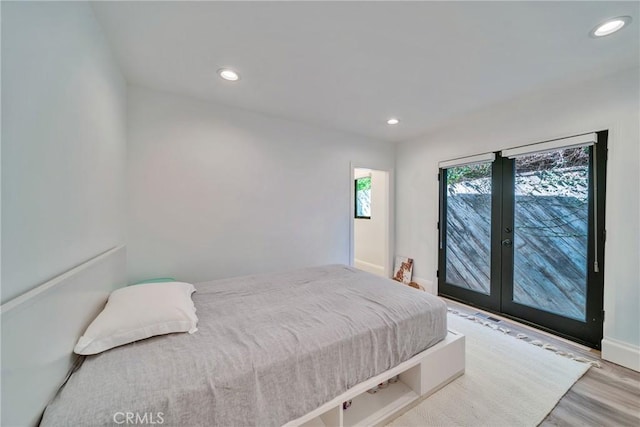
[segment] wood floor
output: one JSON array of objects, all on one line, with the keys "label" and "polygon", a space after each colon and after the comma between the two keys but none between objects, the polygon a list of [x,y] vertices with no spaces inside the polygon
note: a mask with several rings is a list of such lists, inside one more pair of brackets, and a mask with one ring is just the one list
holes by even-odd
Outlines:
[{"label": "wood floor", "polygon": [[562,351],[598,361],[602,367],[589,369],[585,375],[572,386],[540,425],[545,427],[554,426],[631,426],[636,427],[640,426],[640,373],[600,359],[600,352],[504,318],[450,300],[446,300],[450,308],[467,314],[484,313],[499,321],[500,326],[508,328],[512,336],[523,332],[527,337],[525,341],[538,340],[552,345]]}]

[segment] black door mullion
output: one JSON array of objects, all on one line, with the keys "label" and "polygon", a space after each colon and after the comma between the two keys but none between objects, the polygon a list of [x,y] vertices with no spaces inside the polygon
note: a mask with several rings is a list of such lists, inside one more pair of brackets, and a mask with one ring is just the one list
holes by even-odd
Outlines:
[{"label": "black door mullion", "polygon": [[500,157],[501,181],[501,191],[499,196],[501,201],[500,210],[496,212],[495,218],[497,225],[497,233],[498,239],[497,246],[498,256],[501,260],[499,281],[500,305],[500,312],[505,312],[505,302],[513,300],[513,286],[504,285],[513,283],[513,266],[514,254],[513,250],[514,232],[514,161],[511,159]]},{"label": "black door mullion", "polygon": [[504,261],[502,257],[502,243],[503,202],[504,170],[503,165],[504,159],[500,155],[500,153],[496,153],[496,158],[493,164],[492,171],[492,202],[491,235],[491,284],[492,306],[487,306],[488,309],[500,311],[502,297],[501,293],[503,272]]}]

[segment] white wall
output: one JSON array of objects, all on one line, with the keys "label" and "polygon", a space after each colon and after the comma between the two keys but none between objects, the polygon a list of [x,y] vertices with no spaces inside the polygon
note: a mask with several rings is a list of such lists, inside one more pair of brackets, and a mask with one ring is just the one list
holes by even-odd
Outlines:
[{"label": "white wall", "polygon": [[371,192],[371,219],[354,218],[354,263],[355,267],[383,276],[389,275],[385,271],[388,263],[387,254],[388,213],[389,209],[388,200],[389,189],[387,176],[389,172],[377,170],[354,169],[355,178],[370,175],[372,183]]},{"label": "white wall", "polygon": [[2,2],[2,295],[3,303],[113,246],[123,243],[124,233],[126,106],[126,85],[111,55],[108,45],[88,3],[62,2]]},{"label": "white wall", "polygon": [[415,257],[414,275],[436,283],[438,235],[436,229],[438,210],[438,184],[436,179],[438,161],[592,131],[610,129],[607,182],[606,219],[607,238],[605,260],[605,301],[606,319],[604,327],[603,357],[640,370],[640,151],[640,106],[639,69],[633,69],[593,81],[576,81],[572,87],[552,88],[462,117],[423,137],[397,146],[397,215],[396,232],[397,252]]},{"label": "white wall", "polygon": [[394,146],[353,136],[212,103],[135,87],[129,87],[128,218],[128,244],[130,280],[169,275],[189,282],[329,263],[349,263],[349,230],[352,213],[350,162],[354,161],[383,169],[390,168],[394,161]]}]

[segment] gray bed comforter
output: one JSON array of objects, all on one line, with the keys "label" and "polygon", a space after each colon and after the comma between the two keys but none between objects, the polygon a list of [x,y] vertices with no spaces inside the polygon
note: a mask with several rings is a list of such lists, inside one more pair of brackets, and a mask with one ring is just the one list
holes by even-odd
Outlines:
[{"label": "gray bed comforter", "polygon": [[159,336],[120,347],[87,358],[46,410],[42,422],[44,426],[120,425],[131,412],[139,420],[153,421],[157,424],[183,426],[277,426],[300,417],[355,385],[400,363],[443,339],[446,334],[446,306],[440,299],[424,292],[345,266],[334,265],[274,274],[258,275],[200,283],[193,297],[199,319],[198,332]]}]

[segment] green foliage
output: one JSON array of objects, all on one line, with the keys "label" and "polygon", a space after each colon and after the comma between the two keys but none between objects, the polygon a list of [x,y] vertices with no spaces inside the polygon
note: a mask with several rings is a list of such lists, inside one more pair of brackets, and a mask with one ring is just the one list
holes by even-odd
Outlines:
[{"label": "green foliage", "polygon": [[[554,169],[560,169],[581,168],[588,167],[590,147],[576,147],[542,153],[536,153],[521,157],[519,157],[516,165],[517,173],[547,171],[551,171]],[[480,164],[454,167],[447,170],[447,184],[450,185],[473,180],[480,178],[487,178],[491,177],[491,163],[484,163]]]},{"label": "green foliage", "polygon": [[529,172],[533,172],[547,170],[577,168],[588,167],[590,147],[578,147],[576,148],[570,148],[549,152],[532,154],[518,158],[516,164],[516,169],[518,173]]},{"label": "green foliage", "polygon": [[356,190],[359,191],[363,191],[371,189],[371,177],[362,177],[364,178],[360,178],[356,179]]},{"label": "green foliage", "polygon": [[447,172],[447,184],[449,185],[481,178],[487,178],[491,176],[491,163],[483,163],[474,165],[460,166],[448,169]]}]

